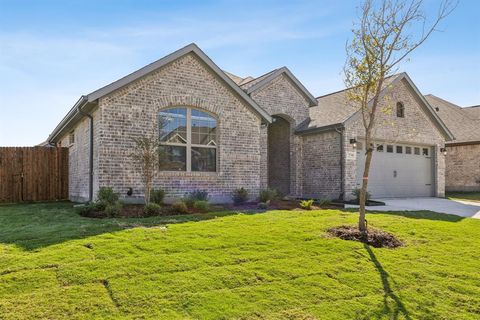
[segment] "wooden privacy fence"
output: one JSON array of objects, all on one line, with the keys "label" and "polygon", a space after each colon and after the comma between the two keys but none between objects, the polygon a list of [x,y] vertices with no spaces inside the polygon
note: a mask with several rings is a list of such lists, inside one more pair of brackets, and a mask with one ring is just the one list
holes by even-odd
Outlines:
[{"label": "wooden privacy fence", "polygon": [[42,201],[47,200],[59,200],[68,198],[68,148],[40,147],[0,147],[0,202]]}]

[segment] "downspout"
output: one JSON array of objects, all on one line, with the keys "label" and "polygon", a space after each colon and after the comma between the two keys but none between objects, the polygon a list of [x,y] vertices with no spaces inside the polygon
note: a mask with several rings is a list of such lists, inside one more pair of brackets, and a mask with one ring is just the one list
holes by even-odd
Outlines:
[{"label": "downspout", "polygon": [[89,202],[93,202],[93,162],[94,152],[93,148],[94,144],[94,123],[93,116],[81,110],[82,105],[80,105],[77,109],[78,113],[89,118],[89,172]]},{"label": "downspout", "polygon": [[335,128],[335,131],[340,134],[340,173],[341,177],[340,182],[340,191],[339,200],[344,200],[344,151],[344,147],[343,149],[344,143],[344,132],[343,128],[339,129],[340,128]]}]

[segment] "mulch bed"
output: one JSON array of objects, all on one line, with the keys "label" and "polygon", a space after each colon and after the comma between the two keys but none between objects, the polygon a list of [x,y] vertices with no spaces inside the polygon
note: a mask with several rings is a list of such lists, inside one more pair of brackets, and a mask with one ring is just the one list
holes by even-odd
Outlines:
[{"label": "mulch bed", "polygon": [[394,248],[404,246],[404,243],[398,239],[392,234],[381,230],[370,228],[368,230],[366,237],[361,233],[357,227],[351,226],[339,226],[327,230],[329,233],[344,240],[350,240],[362,242],[372,246],[376,248]]}]

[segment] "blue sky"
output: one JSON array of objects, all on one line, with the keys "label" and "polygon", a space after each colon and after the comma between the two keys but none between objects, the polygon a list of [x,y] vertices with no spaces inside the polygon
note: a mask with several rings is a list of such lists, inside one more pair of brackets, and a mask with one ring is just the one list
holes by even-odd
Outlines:
[{"label": "blue sky", "polygon": [[[79,97],[113,81],[191,42],[197,43],[221,68],[242,76],[257,76],[280,66],[287,66],[316,97],[343,88],[341,71],[345,58],[344,48],[356,15],[357,1],[150,1],[143,0],[63,1],[42,1],[0,0],[0,146],[34,145],[44,140]],[[401,66],[401,70],[408,72],[423,94],[432,93],[463,106],[480,105],[480,26],[479,22],[480,0],[461,0],[456,10],[441,26],[444,31],[436,33]],[[438,0],[426,0],[427,14],[435,15]]]}]

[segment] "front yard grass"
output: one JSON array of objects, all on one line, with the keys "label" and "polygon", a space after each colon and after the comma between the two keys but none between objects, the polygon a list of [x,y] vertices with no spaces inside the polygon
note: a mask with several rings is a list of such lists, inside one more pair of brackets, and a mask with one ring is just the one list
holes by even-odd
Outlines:
[{"label": "front yard grass", "polygon": [[467,201],[480,202],[480,192],[450,192],[452,193],[447,193],[447,198],[451,200],[460,200]]},{"label": "front yard grass", "polygon": [[115,318],[188,319],[478,319],[480,315],[480,220],[428,212],[406,213],[380,213],[367,215],[369,225],[393,233],[407,245],[396,249],[375,249],[361,243],[329,237],[326,231],[329,227],[356,223],[357,213],[334,210],[298,211],[271,211],[259,214],[216,213],[212,214],[138,219],[95,219],[79,217],[69,203],[0,205],[0,319],[68,319]]}]

